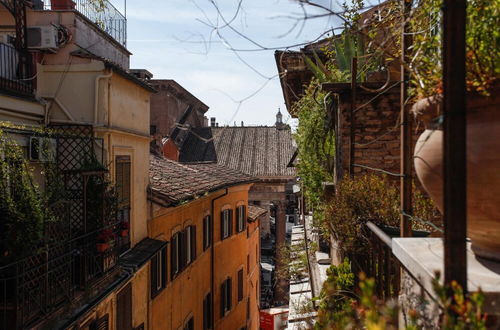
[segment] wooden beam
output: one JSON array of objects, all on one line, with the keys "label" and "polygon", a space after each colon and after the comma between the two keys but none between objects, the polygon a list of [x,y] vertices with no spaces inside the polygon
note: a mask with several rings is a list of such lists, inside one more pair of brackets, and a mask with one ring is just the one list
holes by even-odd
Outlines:
[{"label": "wooden beam", "polygon": [[443,141],[444,205],[444,283],[450,283],[454,280],[458,282],[466,292],[467,289],[466,231],[467,227],[467,202],[466,189],[467,185],[466,158],[466,115],[465,50],[466,0],[444,0],[443,12],[443,118],[444,137]]},{"label": "wooden beam", "polygon": [[351,178],[355,177],[354,176],[355,150],[355,113],[356,105],[357,73],[357,57],[353,56],[351,64],[351,100],[349,116],[350,120],[350,134],[349,169],[349,173]]},{"label": "wooden beam", "polygon": [[401,45],[402,49],[401,58],[401,81],[400,104],[400,115],[401,119],[400,136],[400,148],[401,152],[400,171],[401,175],[400,182],[401,205],[400,226],[400,237],[408,237],[412,236],[412,231],[410,215],[413,213],[412,202],[412,165],[413,161],[412,144],[412,123],[409,112],[409,108],[407,104],[408,93],[409,73],[405,68],[404,63],[409,63],[409,48],[412,42],[408,27],[408,21],[412,4],[412,0],[402,0],[402,3],[404,15],[402,17],[402,40]]}]

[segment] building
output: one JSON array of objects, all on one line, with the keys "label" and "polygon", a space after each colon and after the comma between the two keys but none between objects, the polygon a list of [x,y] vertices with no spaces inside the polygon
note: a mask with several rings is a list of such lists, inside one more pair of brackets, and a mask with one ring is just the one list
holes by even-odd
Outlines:
[{"label": "building", "polygon": [[[259,182],[253,185],[249,192],[249,203],[263,208],[269,211],[261,223],[261,234],[264,239],[263,243],[275,244],[271,249],[275,251],[277,247],[285,243],[287,234],[286,229],[287,214],[292,216],[287,218],[294,222],[296,203],[292,188],[295,181],[295,170],[287,166],[294,153],[295,149],[290,127],[282,122],[282,113],[278,112],[275,126],[268,127],[262,126],[238,126],[212,127],[218,164],[243,172],[258,178]],[[287,301],[286,285],[284,283],[275,297],[275,301]]]},{"label": "building", "polygon": [[151,267],[151,329],[258,329],[259,302],[259,223],[248,215],[248,191],[256,178],[213,163],[199,163],[183,164],[156,156],[150,156],[150,176],[151,186],[149,198],[151,219],[148,226],[152,237],[162,241],[168,241],[168,246],[155,260]]},{"label": "building", "polygon": [[[65,195],[59,198],[64,209],[51,211],[60,220],[56,224],[44,224],[48,229],[42,234],[45,250],[33,252],[18,262],[0,265],[0,286],[15,288],[0,295],[0,329],[42,328],[113,329],[149,328],[149,261],[167,242],[148,238],[147,188],[148,184],[150,125],[149,111],[151,94],[155,92],[152,87],[128,72],[130,52],[126,49],[126,18],[109,3],[101,10],[89,8],[82,2],[63,1],[41,2],[1,1],[0,7],[0,120],[8,127],[3,130],[22,147],[42,187],[55,183],[46,181],[40,170],[45,163],[54,163],[63,179]],[[105,205],[107,194],[89,190],[110,179],[118,197],[117,206]],[[48,158],[36,153],[36,145],[45,147],[56,156]]]}]

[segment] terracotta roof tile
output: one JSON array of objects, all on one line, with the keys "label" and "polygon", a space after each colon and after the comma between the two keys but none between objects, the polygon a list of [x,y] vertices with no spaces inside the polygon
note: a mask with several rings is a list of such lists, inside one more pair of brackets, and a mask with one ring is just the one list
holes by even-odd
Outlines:
[{"label": "terracotta roof tile", "polygon": [[292,157],[295,150],[292,134],[290,128],[280,129],[274,127],[222,127],[212,128],[217,156],[218,163],[228,167],[256,177],[293,177],[295,174],[295,169],[286,166]]},{"label": "terracotta roof tile", "polygon": [[151,199],[165,206],[173,206],[188,200],[194,199],[207,193],[231,186],[247,183],[256,182],[256,178],[214,163],[197,163],[183,164],[161,157],[150,155],[150,167]]}]

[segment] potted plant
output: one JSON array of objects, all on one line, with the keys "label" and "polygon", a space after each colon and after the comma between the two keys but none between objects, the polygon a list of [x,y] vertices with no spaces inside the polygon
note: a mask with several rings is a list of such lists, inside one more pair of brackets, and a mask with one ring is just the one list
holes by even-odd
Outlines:
[{"label": "potted plant", "polygon": [[111,229],[105,229],[98,235],[97,239],[96,248],[98,252],[102,253],[108,250],[112,244],[112,241],[114,244],[115,235],[112,231]]},{"label": "potted plant", "polygon": [[[499,38],[491,27],[500,25],[499,10],[495,3],[487,0],[472,0],[467,3],[466,49],[467,117],[467,187],[468,236],[472,239],[472,249],[479,256],[492,259],[500,260],[500,175],[500,110],[500,85],[496,82],[500,72]],[[441,110],[442,92],[440,48],[441,46],[440,33],[436,30],[440,22],[440,1],[430,0],[423,2],[412,22],[415,31],[425,31],[415,35],[414,41],[411,79],[412,87],[410,91],[414,102],[412,112],[425,124],[425,130],[416,143],[414,154],[415,170],[420,181],[441,212],[443,211],[443,181],[442,177],[443,159],[442,152],[443,138]]]},{"label": "potted plant", "polygon": [[130,224],[128,221],[122,221],[120,225],[121,230],[120,231],[120,235],[121,237],[125,237],[129,236]]}]

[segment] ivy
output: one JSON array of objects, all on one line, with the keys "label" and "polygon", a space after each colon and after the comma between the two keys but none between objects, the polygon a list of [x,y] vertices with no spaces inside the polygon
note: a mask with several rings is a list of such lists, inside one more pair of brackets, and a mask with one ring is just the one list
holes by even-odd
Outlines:
[{"label": "ivy", "polygon": [[48,188],[48,194],[41,194],[39,188],[34,182],[33,172],[26,160],[23,150],[0,129],[0,151],[1,155],[0,166],[0,262],[5,263],[27,255],[41,248],[40,244],[43,237],[45,223],[56,220],[48,208],[49,204],[55,196],[55,192]]}]

